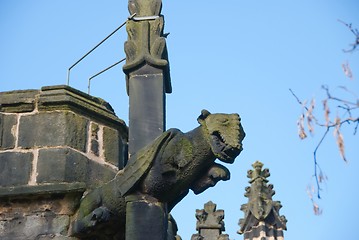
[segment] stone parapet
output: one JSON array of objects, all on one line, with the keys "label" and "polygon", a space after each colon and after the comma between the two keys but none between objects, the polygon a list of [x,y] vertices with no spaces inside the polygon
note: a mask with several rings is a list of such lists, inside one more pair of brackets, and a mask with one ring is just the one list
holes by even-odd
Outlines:
[{"label": "stone parapet", "polygon": [[0,239],[10,240],[35,239],[75,240],[78,238],[68,237],[68,232],[71,220],[85,191],[89,191],[113,179],[117,172],[123,168],[127,160],[128,129],[124,121],[118,118],[109,104],[102,99],[93,97],[67,86],[44,87],[40,90],[28,90],[5,92],[0,93]]},{"label": "stone parapet", "polygon": [[126,161],[127,127],[122,119],[117,118],[109,104],[102,100],[86,94],[67,86],[55,86],[53,87],[44,87],[40,90],[15,91],[0,93],[0,187],[27,185],[35,185],[45,183],[70,182],[74,181],[85,182],[92,188],[102,182],[112,179],[116,172],[124,167]]}]

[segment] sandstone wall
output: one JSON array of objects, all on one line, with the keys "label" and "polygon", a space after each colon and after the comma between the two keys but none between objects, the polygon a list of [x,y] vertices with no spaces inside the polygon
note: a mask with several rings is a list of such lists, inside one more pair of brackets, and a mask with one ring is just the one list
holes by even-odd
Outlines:
[{"label": "sandstone wall", "polygon": [[68,239],[67,232],[71,216],[75,211],[80,199],[84,192],[112,179],[119,169],[123,168],[127,160],[127,152],[126,148],[128,135],[127,127],[123,121],[116,117],[110,105],[101,99],[92,97],[67,86],[44,87],[40,90],[13,91],[0,93],[0,239]]}]

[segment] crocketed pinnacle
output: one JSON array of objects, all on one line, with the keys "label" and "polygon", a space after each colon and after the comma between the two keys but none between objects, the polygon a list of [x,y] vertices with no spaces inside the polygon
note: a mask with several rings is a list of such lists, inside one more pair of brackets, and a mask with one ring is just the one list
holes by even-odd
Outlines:
[{"label": "crocketed pinnacle", "polygon": [[239,221],[240,230],[237,232],[240,234],[244,234],[244,240],[250,239],[252,240],[257,239],[261,239],[261,237],[268,237],[274,240],[278,239],[283,239],[283,230],[286,230],[286,223],[287,221],[285,217],[278,214],[282,206],[279,201],[273,201],[272,197],[275,193],[272,184],[268,184],[268,178],[270,175],[269,169],[266,168],[262,170],[263,166],[263,163],[257,161],[252,165],[254,169],[247,172],[247,176],[251,185],[245,188],[245,192],[244,196],[248,198],[248,203],[241,206],[241,209],[245,214],[244,218]]}]

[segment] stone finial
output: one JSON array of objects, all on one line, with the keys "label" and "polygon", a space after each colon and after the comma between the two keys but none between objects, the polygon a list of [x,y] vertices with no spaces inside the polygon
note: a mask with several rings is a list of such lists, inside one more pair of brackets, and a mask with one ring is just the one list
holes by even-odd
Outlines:
[{"label": "stone finial", "polygon": [[127,92],[129,89],[128,82],[131,75],[135,74],[154,73],[158,73],[157,71],[151,68],[160,69],[164,77],[165,91],[167,93],[172,93],[169,64],[166,43],[166,38],[168,34],[164,34],[164,18],[161,14],[162,2],[161,0],[129,0],[129,13],[134,16],[127,21],[127,27],[128,39],[125,43],[124,49],[126,54],[126,62],[123,69],[127,76]]},{"label": "stone finial", "polygon": [[224,223],[224,210],[217,210],[216,208],[217,206],[211,200],[204,205],[204,209],[199,210],[199,209],[196,210],[196,214],[197,222],[196,230],[198,230],[198,234],[193,234],[191,240],[228,240],[229,238],[227,234],[221,234],[225,230]]},{"label": "stone finial", "polygon": [[268,177],[271,175],[268,168],[263,169],[263,163],[257,161],[252,165],[254,169],[247,172],[247,177],[250,179],[249,182],[251,186],[245,188],[245,194],[243,195],[249,199],[248,203],[241,206],[241,210],[245,213],[245,217],[239,221],[240,229],[238,234],[244,234],[244,240],[255,239],[260,236],[273,237],[274,240],[278,239],[283,239],[283,230],[286,230],[286,221],[285,217],[279,215],[279,211],[282,206],[279,201],[273,201],[272,197],[275,193],[272,184],[268,184]]}]

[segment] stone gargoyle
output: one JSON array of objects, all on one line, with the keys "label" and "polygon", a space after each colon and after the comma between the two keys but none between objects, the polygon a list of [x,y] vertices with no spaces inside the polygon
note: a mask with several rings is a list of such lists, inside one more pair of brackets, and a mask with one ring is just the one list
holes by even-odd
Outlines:
[{"label": "stone gargoyle", "polygon": [[[187,195],[190,188],[196,195],[215,185],[219,180],[228,180],[230,176],[229,169],[215,162],[217,158],[226,163],[233,163],[235,158],[239,155],[242,149],[242,141],[245,135],[240,122],[239,114],[212,114],[204,109],[198,119],[200,126],[185,134],[177,129],[171,129],[165,132],[150,144],[132,156],[124,169],[118,172],[114,179],[89,193],[82,199],[79,209],[72,222],[70,232],[72,236],[76,236],[82,239],[98,239],[90,237],[101,229],[101,239],[124,239],[126,212],[125,196],[129,194],[138,193],[150,196],[168,204],[168,212],[182,199]],[[105,234],[112,238],[104,238]]]}]

